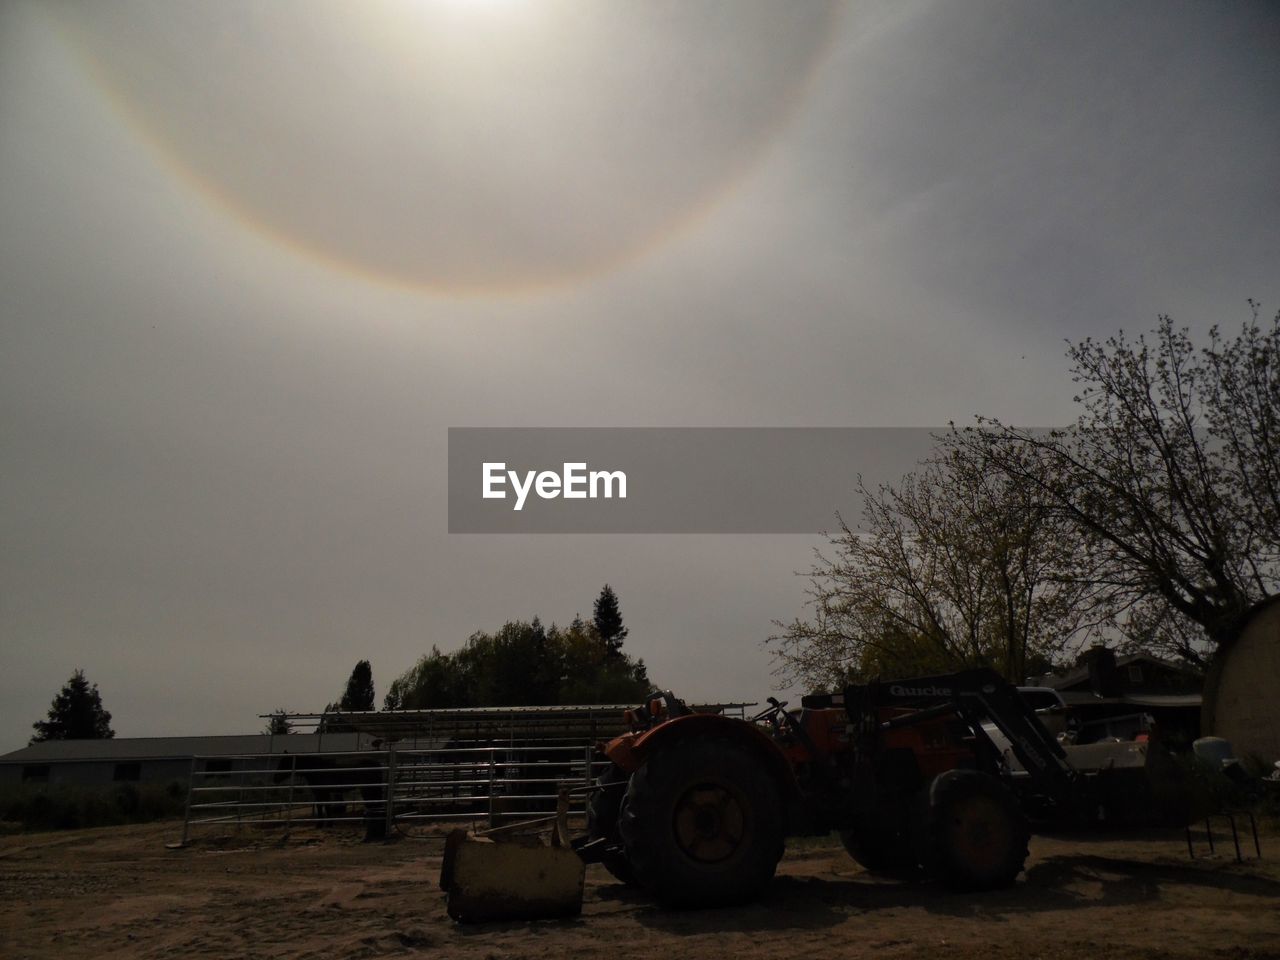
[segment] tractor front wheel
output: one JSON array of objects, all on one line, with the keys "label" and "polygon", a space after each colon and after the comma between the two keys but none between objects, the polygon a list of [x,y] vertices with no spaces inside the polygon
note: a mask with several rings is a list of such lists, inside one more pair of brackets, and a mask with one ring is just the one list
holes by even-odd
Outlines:
[{"label": "tractor front wheel", "polygon": [[772,879],[784,842],[784,811],[778,785],[756,749],[735,740],[722,738],[688,738],[659,746],[640,769],[632,774],[619,819],[619,829],[629,863],[639,884],[664,905],[679,907],[718,906],[741,903],[757,897]]},{"label": "tractor front wheel", "polygon": [[975,771],[954,770],[937,776],[929,788],[927,835],[931,870],[952,888],[964,890],[986,890],[1010,885],[1023,869],[1028,852],[1029,828],[1019,805],[1008,789],[995,777]]}]

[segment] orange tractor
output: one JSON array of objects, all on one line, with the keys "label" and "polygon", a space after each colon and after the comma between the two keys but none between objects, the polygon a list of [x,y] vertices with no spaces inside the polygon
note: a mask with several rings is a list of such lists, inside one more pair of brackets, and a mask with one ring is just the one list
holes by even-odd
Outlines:
[{"label": "orange tractor", "polygon": [[[1126,802],[1150,809],[1149,745],[1118,744],[1073,761],[1009,684],[991,670],[970,670],[948,675],[850,686],[842,694],[805,696],[798,711],[771,699],[769,708],[748,721],[693,711],[668,692],[627,713],[633,731],[602,745],[609,764],[588,802],[588,835],[573,844],[583,861],[603,863],[620,881],[638,884],[665,905],[687,907],[739,903],[756,897],[772,878],[787,836],[839,833],[850,854],[869,870],[900,878],[938,877],[957,889],[986,889],[1010,884],[1024,867],[1031,819],[1119,818]],[[997,729],[1008,748],[997,748],[992,735]]]}]

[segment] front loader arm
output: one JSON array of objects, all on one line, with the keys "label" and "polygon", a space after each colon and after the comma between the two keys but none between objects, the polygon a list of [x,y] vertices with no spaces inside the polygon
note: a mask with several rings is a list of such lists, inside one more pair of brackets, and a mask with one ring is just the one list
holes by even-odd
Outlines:
[{"label": "front loader arm", "polygon": [[844,691],[846,710],[854,724],[865,722],[866,715],[881,707],[915,708],[920,712],[891,722],[898,726],[933,717],[950,707],[964,721],[976,738],[994,752],[995,748],[981,723],[986,719],[994,724],[1008,740],[1015,755],[1043,793],[1057,803],[1065,806],[1074,799],[1078,777],[1061,746],[1048,732],[1014,687],[993,670],[978,668],[955,673],[851,686]]}]

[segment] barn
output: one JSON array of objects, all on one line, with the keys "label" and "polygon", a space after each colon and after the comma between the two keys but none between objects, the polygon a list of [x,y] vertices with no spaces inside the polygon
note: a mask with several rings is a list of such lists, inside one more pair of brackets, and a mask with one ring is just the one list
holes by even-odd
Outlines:
[{"label": "barn", "polygon": [[142,783],[186,780],[192,771],[193,759],[200,756],[201,769],[229,771],[236,769],[241,757],[270,754],[351,751],[368,748],[373,738],[355,733],[273,735],[263,734],[177,737],[119,738],[94,740],[58,740],[41,742],[0,756],[0,786],[21,783],[69,784],[87,786],[126,782]]}]

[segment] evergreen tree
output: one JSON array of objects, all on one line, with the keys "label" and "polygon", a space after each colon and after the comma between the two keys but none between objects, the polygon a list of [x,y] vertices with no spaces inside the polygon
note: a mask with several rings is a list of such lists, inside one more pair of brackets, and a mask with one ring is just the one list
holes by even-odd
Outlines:
[{"label": "evergreen tree", "polygon": [[338,706],[342,711],[370,711],[374,709],[375,694],[370,661],[361,659],[354,667]]},{"label": "evergreen tree", "polygon": [[623,624],[616,593],[607,583],[595,601],[593,623],[599,636],[611,658],[620,656],[623,642],[630,631]]},{"label": "evergreen tree", "polygon": [[48,712],[48,719],[32,724],[37,733],[30,739],[32,743],[50,740],[89,739],[107,739],[115,737],[110,725],[111,714],[103,708],[100,694],[96,684],[90,685],[81,669],[76,669],[71,677],[54,699]]},{"label": "evergreen tree", "polygon": [[291,733],[291,724],[287,716],[287,712],[281,709],[271,715],[263,732],[270,735],[285,735]]}]

